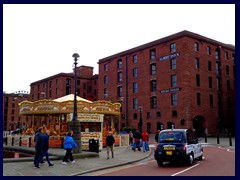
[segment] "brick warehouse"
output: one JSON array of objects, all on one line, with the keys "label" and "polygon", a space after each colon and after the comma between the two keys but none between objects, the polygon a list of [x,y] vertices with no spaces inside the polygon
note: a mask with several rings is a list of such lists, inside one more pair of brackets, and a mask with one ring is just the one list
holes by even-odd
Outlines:
[{"label": "brick warehouse", "polygon": [[[60,73],[46,78],[35,82],[31,83],[30,100],[33,101],[44,99],[56,99],[63,96],[70,94],[74,94],[74,73],[72,72],[70,73]],[[89,100],[94,101],[98,99],[97,88],[98,79],[98,75],[93,75],[93,67],[87,66],[80,66],[75,68],[77,68],[77,88],[76,86],[77,95],[84,98]]]},{"label": "brick warehouse", "polygon": [[234,134],[235,116],[235,90],[235,48],[233,45],[225,44],[189,31],[183,31],[152,42],[127,50],[99,60],[99,71],[98,98],[107,100],[118,101],[122,103],[122,116],[121,118],[122,126],[138,127],[140,117],[139,106],[143,107],[142,108],[143,129],[147,129],[151,133],[155,133],[156,129],[167,128],[194,128],[196,132],[202,135],[207,128],[208,133],[215,136],[218,129],[221,131],[225,129]]}]

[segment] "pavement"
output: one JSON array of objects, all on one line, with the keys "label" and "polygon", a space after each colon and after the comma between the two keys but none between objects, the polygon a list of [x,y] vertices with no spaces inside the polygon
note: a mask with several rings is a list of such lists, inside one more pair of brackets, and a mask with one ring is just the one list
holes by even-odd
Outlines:
[{"label": "pavement", "polygon": [[[107,155],[106,148],[103,148],[99,153],[83,151],[82,153],[78,154],[74,154],[74,158],[76,162],[73,164],[69,162],[66,166],[61,164],[64,154],[64,150],[59,148],[50,148],[49,151],[51,162],[54,166],[49,167],[47,163],[41,164],[39,168],[35,168],[33,164],[33,157],[23,158],[19,158],[3,159],[3,176],[75,176],[82,175],[100,170],[102,170],[134,163],[142,160],[149,157],[153,156],[153,148],[157,142],[154,142],[154,135],[152,135],[150,139],[150,151],[145,152],[139,151],[133,152],[130,146],[114,147],[114,158],[107,159]],[[216,138],[212,138],[208,137],[206,143],[204,137],[200,141],[203,146],[222,146],[231,148],[235,148],[235,138],[231,138],[232,146],[230,146],[229,138],[219,138],[219,145]],[[21,148],[21,152],[22,151],[34,152],[34,148],[24,147],[15,147],[15,152]],[[3,149],[12,148],[7,146],[3,146]]]}]

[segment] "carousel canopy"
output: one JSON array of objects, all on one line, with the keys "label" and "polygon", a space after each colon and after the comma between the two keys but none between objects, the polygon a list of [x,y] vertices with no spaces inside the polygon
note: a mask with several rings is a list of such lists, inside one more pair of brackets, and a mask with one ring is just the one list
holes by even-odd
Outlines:
[{"label": "carousel canopy", "polygon": [[[56,99],[54,100],[52,101],[60,102],[69,101],[73,101],[74,99],[74,94],[70,94]],[[92,103],[92,101],[87,100],[78,96],[77,95],[77,99],[76,97],[77,101],[79,101],[88,103]]]}]

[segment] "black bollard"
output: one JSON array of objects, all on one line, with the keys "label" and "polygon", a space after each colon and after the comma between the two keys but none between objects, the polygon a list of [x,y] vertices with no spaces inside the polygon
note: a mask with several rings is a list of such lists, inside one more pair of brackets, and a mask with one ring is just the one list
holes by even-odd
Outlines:
[{"label": "black bollard", "polygon": [[205,141],[207,144],[207,134],[205,132]]},{"label": "black bollard", "polygon": [[22,144],[21,139],[22,141],[22,137],[19,137],[19,146],[23,145]]},{"label": "black bollard", "polygon": [[229,146],[233,146],[232,145],[231,133],[229,133]]},{"label": "black bollard", "polygon": [[217,144],[220,144],[219,137],[219,133],[217,133]]},{"label": "black bollard", "polygon": [[14,146],[14,137],[12,137],[12,146]]}]

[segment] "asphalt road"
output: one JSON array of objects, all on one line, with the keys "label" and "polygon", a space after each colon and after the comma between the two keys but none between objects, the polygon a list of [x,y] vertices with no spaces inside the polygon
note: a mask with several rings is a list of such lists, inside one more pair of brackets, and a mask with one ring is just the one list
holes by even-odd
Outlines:
[{"label": "asphalt road", "polygon": [[145,160],[129,165],[122,167],[112,169],[108,169],[103,171],[96,172],[88,175],[93,176],[235,176],[235,148],[224,147],[212,146],[205,146],[204,149],[204,156],[202,161],[196,160],[192,166],[182,165],[184,164],[178,164],[164,163],[164,167],[158,167],[158,166],[153,156]]}]

